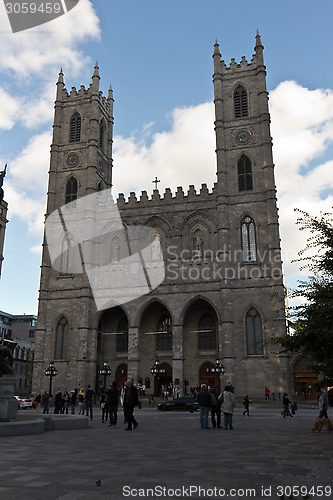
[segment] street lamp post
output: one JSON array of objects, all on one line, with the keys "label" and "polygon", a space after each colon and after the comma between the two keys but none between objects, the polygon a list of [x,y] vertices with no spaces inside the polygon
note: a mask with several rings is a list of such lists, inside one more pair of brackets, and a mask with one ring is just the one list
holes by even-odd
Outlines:
[{"label": "street lamp post", "polygon": [[45,376],[50,377],[49,390],[49,394],[51,398],[52,395],[52,383],[53,377],[57,376],[57,371],[54,365],[54,361],[50,361],[49,366],[46,370],[45,372]]},{"label": "street lamp post", "polygon": [[106,361],[104,361],[103,366],[100,370],[99,368],[99,374],[104,377],[104,390],[106,390],[106,377],[111,375],[112,371],[110,367],[108,366],[108,362]]},{"label": "street lamp post", "polygon": [[217,359],[215,364],[211,369],[211,373],[214,373],[218,375],[218,392],[220,395],[221,391],[221,374],[222,376],[225,372],[225,369],[223,365],[221,363],[219,359]]},{"label": "street lamp post", "polygon": [[160,367],[160,362],[159,360],[155,360],[155,364],[154,365],[151,369],[151,373],[154,377],[154,396],[157,396],[157,387],[156,378],[158,375],[165,374],[165,369]]}]

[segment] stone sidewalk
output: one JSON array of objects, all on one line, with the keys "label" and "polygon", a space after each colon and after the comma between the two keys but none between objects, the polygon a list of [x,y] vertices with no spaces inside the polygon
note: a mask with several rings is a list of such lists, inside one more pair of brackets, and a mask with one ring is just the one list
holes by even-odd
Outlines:
[{"label": "stone sidewalk", "polygon": [[[311,425],[319,410],[310,408],[300,409],[294,418],[283,419],[280,415],[280,409],[272,407],[253,409],[250,417],[241,415],[243,410],[239,406],[234,414],[234,430],[211,429],[209,433],[199,428],[199,413],[158,412],[154,407],[135,411],[140,426],[134,431],[125,433],[121,412],[117,427],[109,427],[101,422],[100,411],[95,409],[95,414],[87,429],[60,431],[52,431],[38,435],[1,438],[0,473],[0,500],[32,500],[115,500],[127,498],[244,498],[284,498],[288,498],[292,486],[304,487],[298,492],[310,492],[309,498],[333,498],[332,472],[333,468],[333,432],[311,433]],[[320,495],[320,487],[327,489]]]}]

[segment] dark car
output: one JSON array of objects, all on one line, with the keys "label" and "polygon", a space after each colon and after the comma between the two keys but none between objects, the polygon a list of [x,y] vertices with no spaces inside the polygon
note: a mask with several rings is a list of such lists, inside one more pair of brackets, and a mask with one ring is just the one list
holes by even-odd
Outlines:
[{"label": "dark car", "polygon": [[184,397],[180,397],[178,398],[174,398],[157,404],[157,409],[163,411],[176,410],[195,411],[199,409],[199,406],[196,400],[192,398]]}]

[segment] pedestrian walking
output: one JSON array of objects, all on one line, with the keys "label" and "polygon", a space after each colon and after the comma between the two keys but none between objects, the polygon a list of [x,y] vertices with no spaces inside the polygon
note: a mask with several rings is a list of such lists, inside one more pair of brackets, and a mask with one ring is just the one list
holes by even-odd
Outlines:
[{"label": "pedestrian walking", "polygon": [[110,387],[106,392],[106,402],[108,410],[109,416],[109,424],[108,424],[110,427],[117,424],[117,420],[118,408],[120,401],[120,390],[117,386],[117,382],[113,381],[112,385]]},{"label": "pedestrian walking", "polygon": [[244,398],[243,404],[244,408],[243,416],[247,413],[248,417],[249,415],[249,406],[251,402],[249,399],[248,395],[247,394]]},{"label": "pedestrian walking", "polygon": [[108,419],[108,408],[106,402],[106,394],[103,387],[103,389],[100,392],[100,405],[102,412],[102,423],[106,422]]},{"label": "pedestrian walking", "polygon": [[64,413],[68,414],[69,405],[70,401],[70,397],[67,390],[64,394],[63,397],[63,402],[62,411],[63,415]]},{"label": "pedestrian walking", "polygon": [[72,390],[71,393],[70,397],[71,413],[73,415],[75,414],[75,410],[77,398],[77,394],[75,390]]},{"label": "pedestrian walking", "polygon": [[63,401],[62,392],[59,390],[56,394],[54,400],[55,404],[54,411],[55,414],[61,414],[63,409]]},{"label": "pedestrian walking", "polygon": [[212,406],[212,400],[210,392],[207,390],[207,386],[205,384],[201,384],[201,390],[198,392],[197,397],[197,401],[200,407],[200,423],[201,429],[210,429],[209,425],[208,424],[208,418],[209,410]]},{"label": "pedestrian walking", "polygon": [[282,414],[284,419],[285,418],[288,416],[290,416],[292,419],[292,416],[289,409],[289,405],[292,403],[290,401],[287,393],[284,393],[283,398],[283,406],[284,408]]},{"label": "pedestrian walking", "polygon": [[264,393],[265,395],[265,400],[269,400],[270,398],[270,390],[266,385]]},{"label": "pedestrian walking", "polygon": [[79,411],[79,415],[84,415],[85,404],[84,401],[84,389],[81,387],[78,394],[78,398]]},{"label": "pedestrian walking", "polygon": [[43,414],[49,414],[49,406],[50,394],[45,390],[41,398],[41,402],[42,406]]},{"label": "pedestrian walking", "polygon": [[132,425],[135,429],[139,426],[134,416],[134,407],[139,405],[139,401],[138,396],[138,392],[136,388],[133,384],[132,380],[128,379],[125,383],[125,387],[124,402],[123,401],[124,409],[124,416],[127,423],[126,431],[132,431]]},{"label": "pedestrian walking", "polygon": [[328,418],[328,412],[327,414],[328,406],[327,399],[325,394],[323,390],[319,399],[319,407],[320,411],[318,419],[319,418]]},{"label": "pedestrian walking", "polygon": [[88,385],[85,394],[85,402],[86,416],[89,416],[90,413],[90,420],[94,419],[93,418],[93,401],[95,396],[95,392],[92,390],[90,385]]},{"label": "pedestrian walking", "polygon": [[231,391],[231,387],[227,384],[223,393],[223,398],[222,409],[224,416],[224,429],[233,429],[233,414],[235,406],[234,395]]},{"label": "pedestrian walking", "polygon": [[212,428],[221,428],[221,404],[218,399],[218,395],[216,390],[217,389],[213,388],[210,390],[211,398],[211,405],[212,403],[211,410],[211,414]]}]

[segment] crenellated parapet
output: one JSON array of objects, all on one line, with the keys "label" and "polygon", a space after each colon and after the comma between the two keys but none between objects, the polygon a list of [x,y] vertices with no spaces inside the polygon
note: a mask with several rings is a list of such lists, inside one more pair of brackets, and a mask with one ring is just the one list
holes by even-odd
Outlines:
[{"label": "crenellated parapet", "polygon": [[135,193],[131,192],[127,200],[122,192],[118,195],[117,204],[119,208],[127,207],[125,208],[133,207],[137,208],[149,206],[164,206],[169,203],[173,205],[178,203],[182,204],[187,203],[196,203],[213,201],[216,199],[217,191],[217,185],[216,183],[211,191],[208,189],[207,184],[202,184],[199,192],[195,189],[194,185],[190,185],[186,194],[184,193],[183,188],[179,186],[173,195],[170,188],[166,188],[162,196],[156,188],[153,192],[150,198],[145,190],[141,192],[141,196],[138,199]]}]

